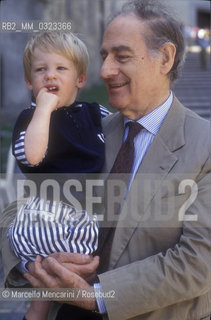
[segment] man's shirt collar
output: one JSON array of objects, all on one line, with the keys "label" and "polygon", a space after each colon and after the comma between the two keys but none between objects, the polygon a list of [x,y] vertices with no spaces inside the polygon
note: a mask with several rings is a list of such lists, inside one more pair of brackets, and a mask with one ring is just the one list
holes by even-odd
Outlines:
[{"label": "man's shirt collar", "polygon": [[[154,135],[156,135],[160,127],[170,108],[172,104],[173,100],[173,94],[171,90],[170,93],[170,94],[166,101],[161,105],[148,114],[144,116],[138,120],[136,121],[139,123],[148,131]],[[125,124],[131,120],[125,117],[124,120],[124,124]]]}]

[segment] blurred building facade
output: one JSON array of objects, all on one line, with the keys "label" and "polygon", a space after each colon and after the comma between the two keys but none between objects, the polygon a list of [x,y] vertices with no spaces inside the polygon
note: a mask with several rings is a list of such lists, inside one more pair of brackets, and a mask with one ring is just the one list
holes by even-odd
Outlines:
[{"label": "blurred building facade", "polygon": [[189,25],[192,27],[206,28],[210,28],[210,1],[208,0],[162,0],[162,3],[166,3],[167,6],[172,8],[174,11],[178,19],[184,23],[182,24]]},{"label": "blurred building facade", "polygon": [[[5,0],[0,2],[0,16],[1,22],[10,21],[71,21],[71,30],[77,34],[87,44],[90,55],[90,62],[87,85],[89,86],[100,81],[99,78],[99,72],[101,63],[101,59],[99,55],[99,50],[107,18],[111,14],[120,8],[128,0],[26,0]],[[17,118],[17,114],[30,103],[31,96],[25,87],[22,60],[23,51],[27,40],[32,34],[31,30],[25,30],[21,32],[1,32],[0,43],[1,61],[1,79],[0,96],[1,106],[0,112]],[[174,11],[177,18],[185,25],[210,28],[210,1],[202,0],[160,0],[162,3],[166,3],[167,7]]]}]

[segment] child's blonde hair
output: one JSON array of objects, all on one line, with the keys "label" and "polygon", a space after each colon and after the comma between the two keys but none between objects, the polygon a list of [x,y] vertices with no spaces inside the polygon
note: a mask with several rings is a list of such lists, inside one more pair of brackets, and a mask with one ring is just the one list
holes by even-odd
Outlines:
[{"label": "child's blonde hair", "polygon": [[74,34],[68,31],[48,31],[44,32],[40,32],[31,37],[28,42],[25,48],[23,57],[24,71],[26,80],[31,80],[31,68],[32,56],[35,48],[39,48],[41,50],[48,52],[55,52],[64,56],[73,62],[78,72],[78,75],[85,74],[87,70],[89,59],[87,48],[85,44]]}]

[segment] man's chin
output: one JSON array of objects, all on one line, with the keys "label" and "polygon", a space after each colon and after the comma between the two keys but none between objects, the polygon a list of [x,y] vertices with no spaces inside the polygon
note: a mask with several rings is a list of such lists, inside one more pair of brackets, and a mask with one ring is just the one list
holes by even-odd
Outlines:
[{"label": "man's chin", "polygon": [[121,101],[117,99],[111,99],[109,100],[109,104],[110,104],[112,108],[119,110],[125,109],[124,108],[124,103],[123,103],[121,99]]}]

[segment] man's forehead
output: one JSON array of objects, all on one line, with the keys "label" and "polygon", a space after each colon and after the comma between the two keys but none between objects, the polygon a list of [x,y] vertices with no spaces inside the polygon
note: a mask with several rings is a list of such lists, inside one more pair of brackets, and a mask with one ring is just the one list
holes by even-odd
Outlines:
[{"label": "man's forehead", "polygon": [[133,15],[120,15],[113,19],[110,23],[105,31],[102,44],[102,49],[111,50],[115,52],[119,51],[128,50],[132,51],[135,45],[140,42],[144,41],[143,35],[146,31],[145,27],[145,23]]}]

